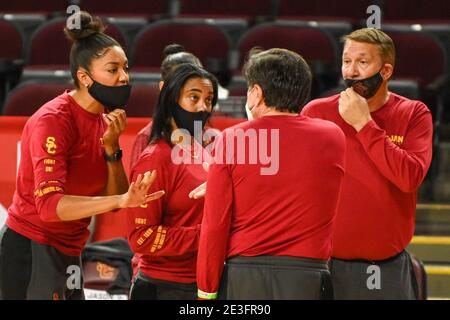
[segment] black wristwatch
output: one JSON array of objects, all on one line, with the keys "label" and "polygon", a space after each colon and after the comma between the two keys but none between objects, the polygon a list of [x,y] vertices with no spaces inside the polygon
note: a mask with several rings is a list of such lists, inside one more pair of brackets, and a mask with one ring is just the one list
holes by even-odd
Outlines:
[{"label": "black wristwatch", "polygon": [[122,149],[119,149],[111,155],[107,155],[106,151],[104,154],[104,157],[106,161],[114,162],[119,161],[122,159]]}]

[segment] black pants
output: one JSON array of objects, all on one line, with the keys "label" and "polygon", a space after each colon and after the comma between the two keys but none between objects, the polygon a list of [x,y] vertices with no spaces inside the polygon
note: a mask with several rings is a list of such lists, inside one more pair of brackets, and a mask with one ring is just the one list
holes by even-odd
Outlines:
[{"label": "black pants", "polygon": [[219,294],[219,299],[236,300],[294,300],[305,299],[309,300],[332,299],[332,295],[333,291],[330,276],[328,269],[327,262],[322,260],[283,256],[271,256],[243,257],[241,256],[228,259],[225,267],[221,283],[221,288]]},{"label": "black pants", "polygon": [[68,256],[63,254],[51,246],[40,244],[23,236],[6,226],[4,226],[0,233],[0,292],[1,298],[7,300],[11,299],[20,300],[26,299],[47,300],[58,300],[62,299],[79,300],[84,299],[83,288],[83,281],[80,257]]},{"label": "black pants", "polygon": [[333,258],[330,261],[330,270],[333,283],[335,299],[344,300],[357,300],[361,299],[368,300],[415,300],[417,286],[409,254],[405,250],[394,257],[382,261],[344,260]]},{"label": "black pants", "polygon": [[139,271],[133,282],[130,292],[130,300],[197,300],[197,288],[195,283],[191,284],[178,283],[151,278],[146,276]]}]

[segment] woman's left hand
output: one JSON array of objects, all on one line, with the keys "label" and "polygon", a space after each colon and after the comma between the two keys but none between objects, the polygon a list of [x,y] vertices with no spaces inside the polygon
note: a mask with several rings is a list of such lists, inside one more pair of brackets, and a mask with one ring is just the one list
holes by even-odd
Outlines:
[{"label": "woman's left hand", "polygon": [[105,151],[109,154],[113,153],[119,149],[119,138],[121,134],[125,129],[127,125],[126,112],[122,109],[116,109],[107,114],[103,114],[104,120],[108,126],[102,138],[102,144],[104,145]]}]

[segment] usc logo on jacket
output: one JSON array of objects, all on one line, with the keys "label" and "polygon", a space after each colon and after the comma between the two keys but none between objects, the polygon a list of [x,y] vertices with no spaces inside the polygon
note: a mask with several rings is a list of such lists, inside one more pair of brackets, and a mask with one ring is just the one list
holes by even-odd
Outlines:
[{"label": "usc logo on jacket", "polygon": [[55,154],[57,146],[55,142],[57,142],[56,141],[55,137],[48,136],[46,140],[46,144],[47,152],[50,154]]}]

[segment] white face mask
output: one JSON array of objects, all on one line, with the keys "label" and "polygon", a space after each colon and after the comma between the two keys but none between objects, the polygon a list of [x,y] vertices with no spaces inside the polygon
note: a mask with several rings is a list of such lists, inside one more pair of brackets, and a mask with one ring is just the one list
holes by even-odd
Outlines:
[{"label": "white face mask", "polygon": [[246,101],[245,108],[246,114],[249,121],[253,120],[253,116],[250,110],[249,109],[247,102]]},{"label": "white face mask", "polygon": [[245,106],[245,109],[248,120],[249,121],[253,120],[254,118],[249,108],[248,103],[249,95],[254,88],[253,86],[252,88],[247,91],[247,98]]}]

